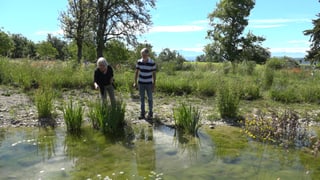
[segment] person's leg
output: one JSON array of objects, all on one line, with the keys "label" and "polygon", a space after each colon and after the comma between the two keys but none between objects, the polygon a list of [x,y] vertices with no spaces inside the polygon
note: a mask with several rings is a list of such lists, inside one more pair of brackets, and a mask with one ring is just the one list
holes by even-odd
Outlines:
[{"label": "person's leg", "polygon": [[115,107],[116,99],[115,101],[114,89],[112,85],[107,85],[109,86],[105,86],[106,91],[108,92],[111,104],[112,107]]},{"label": "person's leg", "polygon": [[100,89],[101,103],[105,103],[106,101],[106,88],[105,87],[101,89]]},{"label": "person's leg", "polygon": [[152,84],[148,84],[146,89],[147,93],[148,101],[149,110],[148,114],[148,118],[152,118],[153,116],[153,95],[152,88]]},{"label": "person's leg", "polygon": [[139,119],[140,119],[144,118],[145,114],[145,93],[146,89],[144,84],[140,84],[138,85],[139,87],[140,103],[140,115]]}]

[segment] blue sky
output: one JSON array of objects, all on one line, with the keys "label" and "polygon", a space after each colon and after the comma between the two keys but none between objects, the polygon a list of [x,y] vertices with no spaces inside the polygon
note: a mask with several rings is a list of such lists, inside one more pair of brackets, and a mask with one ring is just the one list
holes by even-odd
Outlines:
[{"label": "blue sky", "polygon": [[[313,28],[312,19],[317,19],[316,14],[320,13],[320,3],[316,0],[256,0],[256,4],[249,17],[249,24],[246,29],[246,32],[250,31],[256,35],[265,37],[266,39],[262,45],[270,50],[273,56],[280,56],[303,57],[310,44],[309,37],[302,34],[304,30]],[[140,42],[147,42],[153,45],[153,50],[159,53],[163,48],[168,48],[179,51],[184,57],[196,56],[202,54],[203,46],[211,42],[205,39],[207,30],[211,28],[208,24],[208,14],[214,11],[218,0],[157,0],[157,8],[151,11],[153,24],[149,32],[140,37]],[[35,42],[46,40],[47,34],[50,33],[57,36],[62,34],[58,20],[59,12],[66,10],[67,6],[67,0],[0,0],[0,27],[3,31],[22,35]]]}]

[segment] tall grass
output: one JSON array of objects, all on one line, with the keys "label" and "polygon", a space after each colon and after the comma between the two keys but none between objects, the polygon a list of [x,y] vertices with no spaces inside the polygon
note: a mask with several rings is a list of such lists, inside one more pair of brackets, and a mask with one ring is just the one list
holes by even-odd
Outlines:
[{"label": "tall grass", "polygon": [[116,101],[115,106],[113,107],[105,101],[103,102],[98,101],[91,103],[88,115],[90,119],[93,128],[99,130],[100,130],[105,134],[116,134],[120,132],[124,129],[123,128],[125,124],[125,104],[121,101]]},{"label": "tall grass", "polygon": [[83,108],[81,105],[73,103],[72,99],[71,99],[68,104],[64,106],[63,111],[63,115],[65,123],[67,127],[67,132],[78,135],[81,133],[81,128],[83,121],[83,115],[84,113]]},{"label": "tall grass", "polygon": [[52,118],[53,112],[53,104],[54,94],[50,89],[46,88],[39,88],[35,93],[35,102],[37,109],[38,113],[38,117],[41,118]]},{"label": "tall grass", "polygon": [[197,108],[190,105],[188,106],[184,103],[174,109],[174,119],[175,125],[178,129],[188,133],[194,136],[197,136],[197,132],[201,124],[200,121],[200,110]]},{"label": "tall grass", "polygon": [[224,118],[236,118],[238,115],[240,99],[240,89],[237,85],[237,83],[231,81],[229,82],[223,82],[223,81],[220,83],[221,85],[218,91],[217,99],[218,107],[220,114],[221,117]]}]

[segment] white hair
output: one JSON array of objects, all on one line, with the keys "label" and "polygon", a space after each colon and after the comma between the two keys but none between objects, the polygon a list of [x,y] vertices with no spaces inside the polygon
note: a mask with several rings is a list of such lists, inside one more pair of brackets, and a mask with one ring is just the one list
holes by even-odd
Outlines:
[{"label": "white hair", "polygon": [[98,58],[97,62],[97,66],[101,65],[99,64],[103,65],[107,67],[108,66],[108,62],[107,61],[104,57],[99,57],[101,58]]}]

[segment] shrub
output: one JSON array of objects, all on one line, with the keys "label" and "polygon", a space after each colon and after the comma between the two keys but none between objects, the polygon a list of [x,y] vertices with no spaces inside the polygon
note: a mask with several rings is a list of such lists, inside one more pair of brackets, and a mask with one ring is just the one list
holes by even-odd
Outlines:
[{"label": "shrub", "polygon": [[181,104],[180,106],[175,109],[174,110],[174,118],[175,124],[177,128],[190,134],[194,136],[198,135],[197,134],[197,132],[200,126],[200,113],[199,109],[194,107],[185,105],[186,104]]}]

